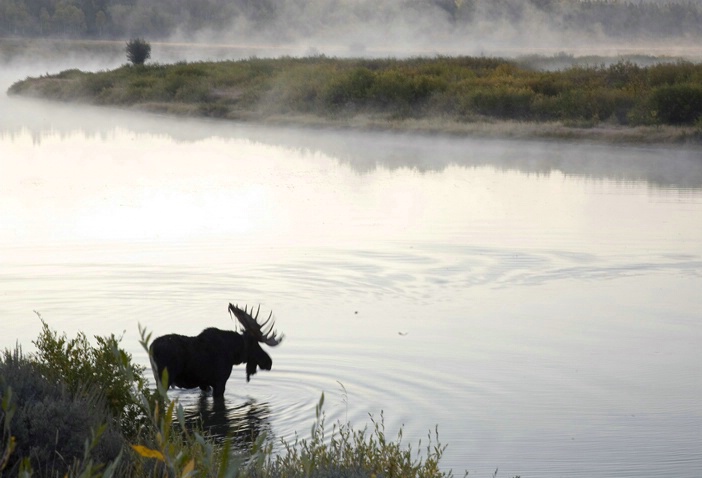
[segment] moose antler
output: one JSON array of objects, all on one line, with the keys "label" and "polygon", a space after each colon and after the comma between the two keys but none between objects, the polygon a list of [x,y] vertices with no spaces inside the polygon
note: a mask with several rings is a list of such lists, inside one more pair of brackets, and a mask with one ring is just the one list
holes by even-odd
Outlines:
[{"label": "moose antler", "polygon": [[264,328],[272,319],[272,310],[269,316],[264,322],[259,324],[257,321],[260,309],[260,304],[254,317],[252,317],[253,309],[249,312],[246,307],[242,310],[236,305],[230,303],[228,309],[230,314],[234,314],[245,330],[255,337],[258,341],[270,346],[276,346],[283,340],[284,334],[277,335],[273,328],[275,321],[271,322],[266,332]]}]

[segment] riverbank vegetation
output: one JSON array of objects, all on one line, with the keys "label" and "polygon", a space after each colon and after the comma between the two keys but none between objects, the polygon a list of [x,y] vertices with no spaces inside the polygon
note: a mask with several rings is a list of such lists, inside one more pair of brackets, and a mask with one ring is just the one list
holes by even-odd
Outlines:
[{"label": "riverbank vegetation", "polygon": [[[323,393],[315,408],[315,418],[309,439],[277,440],[263,433],[250,437],[247,446],[241,447],[230,437],[211,436],[197,423],[187,423],[183,406],[169,399],[162,386],[150,391],[143,374],[144,368],[133,363],[131,355],[120,348],[120,339],[114,336],[96,337],[94,346],[82,332],[72,339],[52,331],[43,320],[43,329],[34,344],[39,352],[27,355],[18,347],[0,354],[0,475],[60,477],[251,477],[345,477],[361,478],[374,476],[432,478],[452,475],[439,470],[439,461],[446,447],[430,435],[422,456],[402,443],[402,431],[395,440],[387,436],[382,419],[373,421],[372,429],[353,429],[349,424],[337,423],[330,432],[324,423]],[[142,330],[141,344],[148,349],[149,336]]]},{"label": "riverbank vegetation", "polygon": [[274,121],[302,121],[313,124],[354,124],[393,128],[412,128],[440,131],[460,131],[462,125],[475,129],[477,125],[507,123],[532,125],[531,133],[536,135],[569,136],[575,130],[618,131],[621,136],[632,131],[642,131],[640,140],[660,141],[662,135],[669,135],[668,140],[700,142],[702,135],[702,64],[680,60],[643,66],[627,60],[606,65],[576,66],[547,71],[530,66],[527,62],[487,57],[422,57],[406,59],[343,59],[316,56],[301,58],[284,57],[276,59],[251,58],[247,60],[123,66],[112,71],[84,72],[76,69],[16,82],[8,93],[62,100],[145,109],[158,112],[241,120]]}]

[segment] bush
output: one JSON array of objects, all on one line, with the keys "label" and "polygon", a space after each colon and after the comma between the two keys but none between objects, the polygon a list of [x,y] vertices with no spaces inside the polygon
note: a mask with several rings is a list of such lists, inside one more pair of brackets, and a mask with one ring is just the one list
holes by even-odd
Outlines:
[{"label": "bush", "polygon": [[648,71],[648,81],[651,87],[666,86],[693,81],[702,74],[702,65],[697,65],[687,61],[680,61],[673,63],[663,63],[651,66]]},{"label": "bush", "polygon": [[119,347],[119,340],[113,335],[106,337],[96,336],[97,346],[93,347],[82,332],[70,341],[64,334],[60,336],[42,320],[42,330],[37,340],[33,342],[38,351],[34,359],[36,368],[44,378],[53,383],[63,383],[72,395],[90,397],[86,390],[100,389],[104,395],[105,402],[111,415],[118,423],[125,437],[135,437],[144,421],[140,406],[134,399],[135,393],[148,393],[147,384],[143,374],[143,367],[132,364],[130,355]]},{"label": "bush", "polygon": [[473,105],[476,111],[483,115],[507,119],[528,119],[531,115],[531,106],[535,96],[534,92],[527,88],[501,87],[503,88],[494,88],[478,91],[473,95],[472,100]]},{"label": "bush", "polygon": [[55,75],[56,78],[61,79],[70,79],[77,78],[81,77],[84,73],[80,70],[75,68],[73,69],[64,70]]},{"label": "bush", "polygon": [[282,439],[285,452],[274,458],[269,456],[262,473],[260,469],[249,470],[249,476],[264,476],[294,478],[319,477],[337,477],[360,478],[381,476],[390,478],[395,477],[437,478],[453,475],[440,472],[439,462],[447,446],[439,444],[437,428],[434,439],[429,433],[425,458],[420,458],[418,452],[413,452],[411,446],[406,448],[402,442],[402,428],[395,439],[388,438],[385,432],[384,418],[381,411],[380,422],[370,417],[374,427],[369,434],[367,429],[355,430],[348,424],[339,423],[332,428],[331,436],[327,438],[322,410],[324,399],[323,393],[316,408],[316,422],[312,427],[310,439],[295,440],[292,444]]},{"label": "bush", "polygon": [[681,84],[683,85],[665,86],[654,89],[651,95],[651,106],[657,117],[662,123],[683,125],[682,124],[693,125],[698,118],[702,117],[702,87],[690,84]]},{"label": "bush", "polygon": [[345,107],[349,103],[366,103],[368,100],[368,93],[375,81],[375,73],[364,67],[360,67],[343,74],[340,78],[331,80],[329,84],[326,88],[323,95],[325,102],[332,108]]},{"label": "bush", "polygon": [[100,94],[109,89],[113,87],[114,81],[108,74],[102,73],[93,73],[86,77],[85,82],[85,90],[91,94],[99,98]]},{"label": "bush", "polygon": [[149,59],[151,55],[151,45],[143,39],[138,38],[132,39],[126,44],[126,49],[127,59],[134,65],[143,65],[147,59]]},{"label": "bush", "polygon": [[374,84],[370,92],[376,103],[380,106],[405,106],[410,105],[414,106],[430,97],[433,93],[447,89],[445,84],[441,81],[432,76],[427,76],[413,75],[397,69],[378,73]]},{"label": "bush", "polygon": [[[116,461],[125,443],[118,429],[112,425],[103,395],[98,387],[85,388],[76,393],[71,393],[63,382],[47,379],[38,364],[23,356],[20,349],[13,352],[5,351],[0,361],[0,393],[3,403],[0,419],[6,431],[2,436],[0,450],[6,449],[8,440],[14,441],[14,451],[7,457],[6,470],[12,476],[16,476],[23,465],[23,459],[27,459],[31,468],[41,476],[62,476],[80,467],[80,462],[87,457],[101,463]],[[91,436],[95,436],[94,445],[87,454],[85,445],[86,440],[91,441]]]},{"label": "bush", "polygon": [[605,80],[608,87],[613,88],[623,88],[636,83],[643,83],[644,80],[643,75],[644,70],[639,66],[629,61],[618,61],[620,62],[610,65],[605,71]]}]

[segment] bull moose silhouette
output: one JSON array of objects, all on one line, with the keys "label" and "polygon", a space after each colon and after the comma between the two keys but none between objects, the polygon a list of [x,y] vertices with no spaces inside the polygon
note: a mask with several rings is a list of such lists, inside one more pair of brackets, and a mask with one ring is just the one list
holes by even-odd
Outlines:
[{"label": "bull moose silhouette", "polygon": [[227,310],[236,317],[244,329],[241,333],[235,331],[207,328],[195,337],[176,334],[169,334],[156,338],[150,346],[150,358],[155,378],[159,383],[162,379],[164,370],[167,370],[167,389],[172,386],[189,389],[198,387],[204,391],[212,389],[213,397],[223,397],[227,380],[230,376],[234,365],[246,363],[246,375],[247,383],[257,371],[257,367],[263,370],[271,370],[273,360],[263,349],[260,344],[276,346],[285,338],[283,334],[278,335],[273,329],[275,322],[272,318],[272,312],[264,322],[258,323],[259,307],[253,317],[253,306],[250,312],[230,303]]}]

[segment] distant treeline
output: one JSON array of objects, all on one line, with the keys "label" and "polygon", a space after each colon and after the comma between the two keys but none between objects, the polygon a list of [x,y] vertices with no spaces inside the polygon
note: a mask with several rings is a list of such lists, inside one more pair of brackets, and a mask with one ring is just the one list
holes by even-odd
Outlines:
[{"label": "distant treeline", "polygon": [[517,25],[538,35],[543,27],[552,31],[630,39],[695,38],[702,37],[702,3],[698,1],[668,1],[654,2],[599,0],[393,0],[379,2],[375,0],[160,0],[156,2],[149,0],[0,0],[0,36],[108,39],[141,36],[156,39],[178,34],[189,35],[196,33],[232,33],[242,35],[264,32],[271,40],[290,41],[337,27],[380,25],[404,21],[408,25],[420,25],[453,33],[474,33],[476,25],[487,23]]}]

